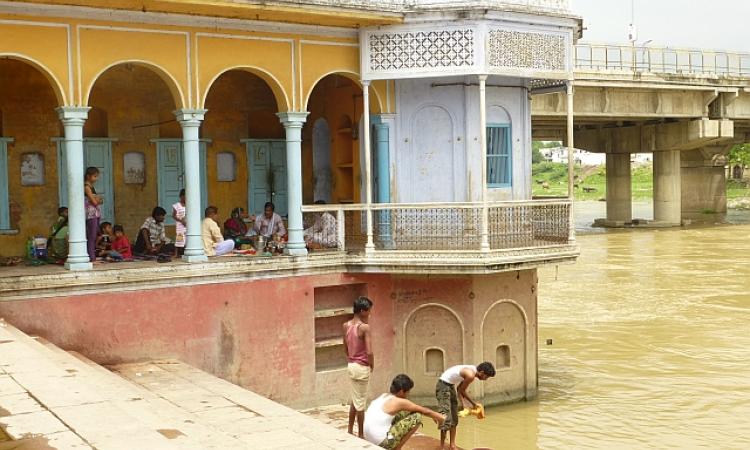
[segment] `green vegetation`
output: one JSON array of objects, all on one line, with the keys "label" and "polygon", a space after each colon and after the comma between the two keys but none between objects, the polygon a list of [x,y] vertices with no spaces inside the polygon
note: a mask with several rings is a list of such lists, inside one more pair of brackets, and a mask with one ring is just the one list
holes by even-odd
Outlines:
[{"label": "green vegetation", "polygon": [[[560,163],[543,162],[532,166],[533,196],[567,196],[567,165]],[[578,165],[575,169],[576,184],[575,195],[577,200],[597,200],[604,199],[606,195],[606,170],[604,166],[582,166]],[[652,169],[651,165],[633,166],[632,173],[632,191],[634,199],[651,199],[653,187]]]},{"label": "green vegetation", "polygon": [[750,184],[746,181],[731,180],[727,180],[727,198],[729,199],[750,198]]},{"label": "green vegetation", "polygon": [[733,165],[738,164],[745,166],[750,166],[750,144],[738,144],[733,147],[730,151],[728,155],[729,162]]},{"label": "green vegetation", "polygon": [[[535,197],[556,196],[567,196],[567,165],[562,163],[542,162],[532,165],[533,194]],[[575,169],[576,183],[575,195],[577,200],[597,200],[604,199],[606,195],[606,170],[604,166],[583,166],[577,165]],[[632,197],[636,200],[651,199],[653,191],[653,173],[651,164],[632,166]],[[727,199],[750,198],[750,184],[742,181],[727,180]]]}]

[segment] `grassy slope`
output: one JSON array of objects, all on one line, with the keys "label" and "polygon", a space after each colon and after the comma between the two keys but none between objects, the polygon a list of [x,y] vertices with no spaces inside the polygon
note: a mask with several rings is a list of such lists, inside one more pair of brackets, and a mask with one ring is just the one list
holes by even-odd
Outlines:
[{"label": "grassy slope", "polygon": [[[567,164],[544,162],[538,164],[534,164],[532,169],[533,189],[533,196],[567,196]],[[606,197],[606,171],[604,166],[576,166],[575,173],[578,177],[577,181],[578,187],[575,193],[577,200],[598,200]],[[635,200],[651,199],[653,190],[653,182],[652,165],[638,165],[632,168],[632,195]],[[750,197],[750,187],[730,180],[727,185],[727,195],[729,199]],[[550,189],[544,189],[542,183],[547,182]],[[594,189],[590,192],[584,192],[583,188]]]}]

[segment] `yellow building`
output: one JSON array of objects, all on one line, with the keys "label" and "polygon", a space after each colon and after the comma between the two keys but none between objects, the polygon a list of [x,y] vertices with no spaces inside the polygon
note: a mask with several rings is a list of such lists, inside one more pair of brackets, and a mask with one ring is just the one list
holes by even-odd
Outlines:
[{"label": "yellow building", "polygon": [[[276,6],[238,5],[234,2],[161,1],[142,7],[143,2],[77,2],[76,8],[53,2],[14,2],[0,7],[0,79],[2,155],[5,189],[0,222],[0,256],[21,255],[29,236],[46,236],[59,206],[67,206],[62,124],[55,109],[82,107],[85,165],[96,165],[102,174],[96,188],[105,198],[101,219],[123,224],[131,237],[156,204],[169,210],[185,180],[179,148],[184,135],[173,111],[209,109],[200,131],[205,143],[203,200],[216,205],[225,218],[234,206],[260,210],[248,193],[254,190],[274,190],[269,182],[253,186],[248,175],[252,170],[254,149],[280,144],[283,150],[285,131],[276,114],[280,112],[312,111],[307,123],[323,118],[335,127],[331,136],[334,161],[340,164],[333,201],[350,201],[359,196],[357,133],[352,127],[362,113],[362,93],[359,81],[358,25],[399,22],[396,13],[313,7],[301,8],[281,2]],[[390,112],[385,108],[394,104],[392,90],[385,81],[372,83],[372,113]],[[311,126],[304,128],[305,201],[312,204]],[[255,161],[257,171],[264,161]]]}]

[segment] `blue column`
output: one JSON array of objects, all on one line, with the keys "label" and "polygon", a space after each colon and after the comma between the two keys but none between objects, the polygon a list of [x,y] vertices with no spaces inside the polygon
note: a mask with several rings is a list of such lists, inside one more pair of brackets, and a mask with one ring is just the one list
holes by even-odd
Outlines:
[{"label": "blue column", "polygon": [[287,179],[288,211],[288,240],[285,250],[286,254],[292,256],[306,256],[307,252],[303,234],[302,199],[302,129],[309,112],[286,112],[277,114],[285,129],[286,135]]},{"label": "blue column", "polygon": [[204,252],[201,234],[202,219],[201,202],[201,182],[199,129],[207,110],[201,109],[182,109],[174,112],[176,117],[182,128],[183,136],[183,159],[185,174],[186,208],[186,219],[187,223],[186,242],[183,258],[186,262],[195,263],[208,261]]},{"label": "blue column", "polygon": [[69,249],[65,267],[70,270],[90,270],[92,266],[87,250],[86,227],[86,216],[84,204],[84,165],[83,142],[83,127],[88,115],[89,107],[61,107],[56,109],[58,116],[64,127],[64,150],[66,154],[66,160],[68,203],[69,218],[68,222],[69,236]]},{"label": "blue column", "polygon": [[[376,158],[377,164],[376,168],[377,180],[378,180],[376,197],[378,203],[391,203],[390,188],[390,170],[389,149],[390,137],[389,128],[389,123],[383,121],[383,116],[373,116],[372,120],[374,129],[374,135]],[[391,211],[381,210],[377,212],[378,216],[378,235],[385,248],[392,248],[391,233]]]},{"label": "blue column", "polygon": [[390,139],[389,132],[389,124],[382,121],[382,117],[374,116],[372,121],[374,126],[375,136],[375,142],[377,158],[377,167],[376,167],[378,182],[377,203],[390,203],[390,178],[389,143]]}]

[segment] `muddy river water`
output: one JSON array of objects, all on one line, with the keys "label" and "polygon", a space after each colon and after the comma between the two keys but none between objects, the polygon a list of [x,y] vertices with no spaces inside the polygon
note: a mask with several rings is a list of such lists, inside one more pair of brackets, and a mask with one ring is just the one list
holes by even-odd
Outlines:
[{"label": "muddy river water", "polygon": [[[667,230],[636,230],[579,234],[581,257],[576,265],[542,268],[539,272],[539,396],[536,400],[489,410],[487,420],[465,419],[459,428],[459,444],[464,448],[487,447],[495,449],[623,448],[628,449],[704,448],[750,449],[750,224]],[[434,436],[431,425],[424,431]]]}]

